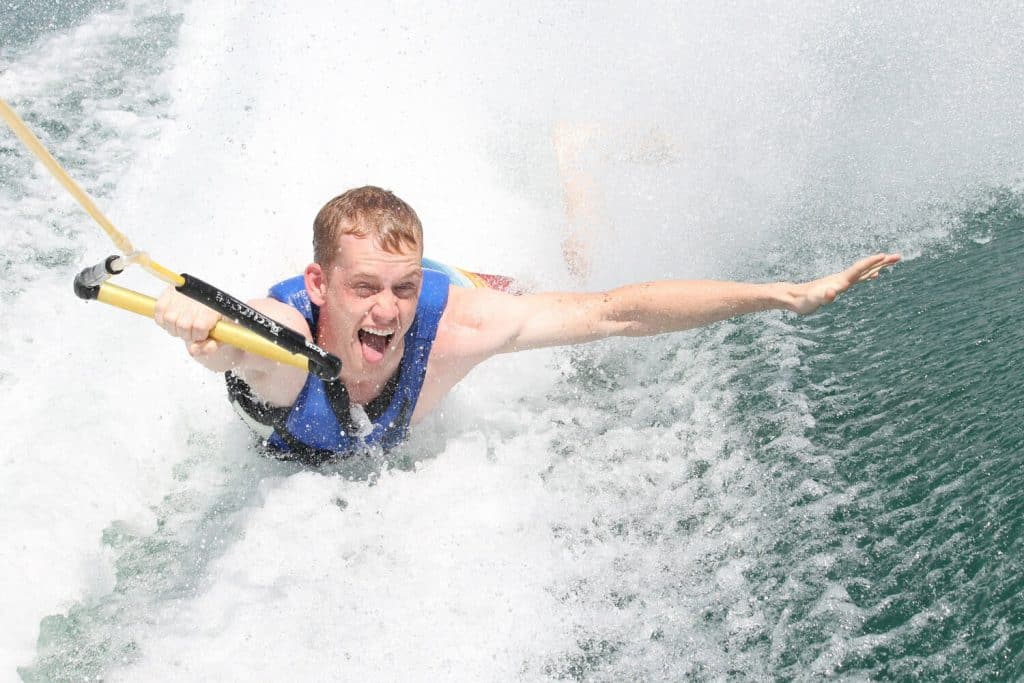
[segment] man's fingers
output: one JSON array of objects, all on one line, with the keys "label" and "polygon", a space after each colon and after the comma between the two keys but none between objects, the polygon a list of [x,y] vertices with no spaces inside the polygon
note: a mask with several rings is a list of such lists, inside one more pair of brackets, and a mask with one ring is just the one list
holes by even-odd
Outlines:
[{"label": "man's fingers", "polygon": [[178,323],[179,331],[179,336],[188,341],[197,342],[207,339],[211,330],[219,316],[212,314],[207,309],[194,306],[185,311]]},{"label": "man's fingers", "polygon": [[192,317],[190,313],[187,309],[183,310],[182,309],[169,311],[165,315],[165,329],[174,336],[178,337],[188,342],[195,341],[191,332],[192,322]]},{"label": "man's fingers", "polygon": [[865,281],[871,279],[877,279],[878,275],[882,269],[887,266],[884,264],[880,264],[870,269],[861,275],[858,281]]},{"label": "man's fingers", "polygon": [[182,322],[183,333],[188,340],[195,342],[201,341],[207,338],[209,333],[209,328],[203,326],[203,321],[201,321],[198,312],[193,310],[187,316]]},{"label": "man's fingers", "polygon": [[871,279],[877,279],[878,273],[883,269],[894,264],[900,260],[900,256],[895,254],[881,253],[862,259],[853,265],[847,272],[851,277],[851,282],[862,282]]},{"label": "man's fingers", "polygon": [[847,269],[847,272],[856,273],[861,273],[879,264],[884,257],[884,254],[877,254],[860,259]]},{"label": "man's fingers", "polygon": [[218,313],[180,294],[171,287],[164,291],[158,299],[154,308],[154,319],[168,334],[182,339],[188,343],[201,342],[207,339],[210,332],[221,317]]},{"label": "man's fingers", "polygon": [[173,294],[173,287],[168,287],[157,299],[154,306],[154,319],[159,326],[166,328],[166,317],[170,304],[170,300]]},{"label": "man's fingers", "polygon": [[205,307],[195,304],[184,313],[179,323],[180,336],[188,341],[199,342],[207,339],[212,329],[220,318],[218,314]]},{"label": "man's fingers", "polygon": [[219,343],[215,340],[209,338],[202,340],[189,342],[187,346],[187,350],[192,357],[201,357],[213,354],[219,347]]}]

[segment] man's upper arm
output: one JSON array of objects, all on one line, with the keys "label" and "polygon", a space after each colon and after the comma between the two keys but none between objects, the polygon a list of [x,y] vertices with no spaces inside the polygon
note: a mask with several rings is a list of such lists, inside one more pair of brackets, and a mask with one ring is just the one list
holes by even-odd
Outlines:
[{"label": "man's upper arm", "polygon": [[606,294],[548,293],[516,296],[488,290],[469,290],[453,288],[443,324],[445,352],[471,358],[478,362],[495,354],[552,346],[581,343],[603,338],[616,333],[619,327],[608,316],[609,300]]}]

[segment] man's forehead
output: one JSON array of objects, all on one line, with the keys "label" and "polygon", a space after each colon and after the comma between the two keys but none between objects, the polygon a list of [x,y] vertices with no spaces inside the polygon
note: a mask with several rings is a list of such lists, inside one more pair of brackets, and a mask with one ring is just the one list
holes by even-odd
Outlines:
[{"label": "man's forehead", "polygon": [[421,256],[418,250],[413,249],[396,252],[386,250],[369,237],[363,238],[352,235],[343,235],[339,240],[335,252],[334,266],[346,271],[366,271],[372,274],[385,272],[408,274],[421,272]]}]

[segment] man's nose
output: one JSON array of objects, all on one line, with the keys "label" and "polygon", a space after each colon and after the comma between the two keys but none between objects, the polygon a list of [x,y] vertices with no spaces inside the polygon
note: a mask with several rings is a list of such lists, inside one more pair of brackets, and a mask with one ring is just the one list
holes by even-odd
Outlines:
[{"label": "man's nose", "polygon": [[396,320],[398,316],[398,311],[397,298],[393,293],[388,290],[384,290],[377,295],[373,308],[370,310],[375,320],[381,323],[390,323]]}]

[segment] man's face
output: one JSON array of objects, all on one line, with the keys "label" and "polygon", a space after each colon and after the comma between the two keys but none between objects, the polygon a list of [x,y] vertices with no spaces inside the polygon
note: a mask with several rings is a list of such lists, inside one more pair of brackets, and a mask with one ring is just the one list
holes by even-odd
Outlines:
[{"label": "man's face", "polygon": [[345,375],[373,377],[381,373],[390,375],[397,366],[404,349],[403,338],[414,320],[422,279],[419,249],[395,253],[387,252],[376,245],[373,238],[342,235],[333,262],[323,270],[316,263],[307,268],[307,288],[314,303],[320,306],[320,342],[341,358]]}]

